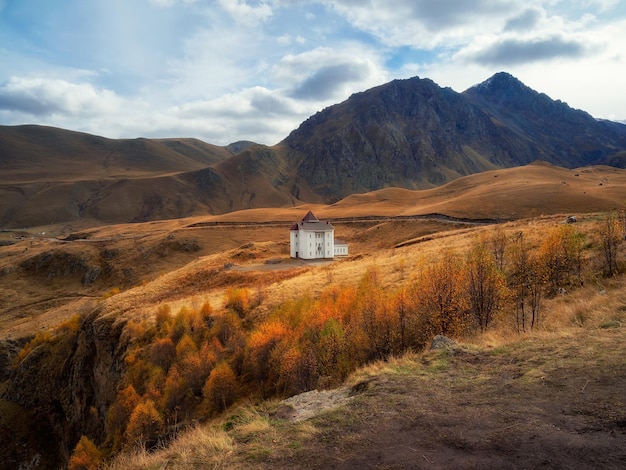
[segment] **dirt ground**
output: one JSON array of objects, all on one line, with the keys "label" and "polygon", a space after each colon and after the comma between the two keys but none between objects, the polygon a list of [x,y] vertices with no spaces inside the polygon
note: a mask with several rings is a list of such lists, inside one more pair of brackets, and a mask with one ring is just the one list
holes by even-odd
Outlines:
[{"label": "dirt ground", "polygon": [[[621,469],[626,468],[626,329],[622,326],[581,332],[560,338],[534,338],[511,346],[482,350],[465,347],[430,352],[419,358],[386,365],[382,372],[363,377],[347,392],[354,398],[333,411],[325,411],[322,394],[283,402],[275,417],[297,424],[302,417],[307,418],[311,406],[317,407],[319,415],[309,420],[316,430],[305,442],[290,442],[239,468],[372,469]],[[344,404],[345,391],[339,390],[328,396],[328,405]],[[239,443],[239,455],[249,457],[252,443]]]}]

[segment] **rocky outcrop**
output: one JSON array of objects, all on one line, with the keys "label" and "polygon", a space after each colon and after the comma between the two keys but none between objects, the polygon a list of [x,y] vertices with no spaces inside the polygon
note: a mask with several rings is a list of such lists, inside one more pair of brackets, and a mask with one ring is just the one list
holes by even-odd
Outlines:
[{"label": "rocky outcrop", "polygon": [[[123,324],[110,317],[102,317],[96,311],[83,320],[78,331],[62,333],[52,340],[44,342],[35,348],[22,361],[12,374],[4,398],[29,410],[44,424],[49,434],[48,439],[57,443],[56,451],[61,462],[66,462],[82,434],[88,435],[93,440],[101,443],[105,436],[105,422],[108,408],[115,398],[123,367],[123,356],[126,343],[122,337]],[[31,455],[37,455],[37,449],[33,449]]]}]

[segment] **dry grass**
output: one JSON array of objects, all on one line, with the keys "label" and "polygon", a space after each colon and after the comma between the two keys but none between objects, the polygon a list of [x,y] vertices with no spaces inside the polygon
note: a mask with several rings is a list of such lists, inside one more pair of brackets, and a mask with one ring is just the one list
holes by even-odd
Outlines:
[{"label": "dry grass", "polygon": [[123,453],[116,457],[106,468],[112,470],[149,469],[188,468],[200,468],[223,469],[231,468],[229,462],[236,447],[233,440],[229,434],[215,426],[199,426],[184,432],[174,440],[166,447],[150,453],[144,449],[136,449],[129,453]]},{"label": "dry grass", "polygon": [[254,467],[255,461],[261,461],[275,453],[283,453],[292,454],[298,451],[299,447],[319,431],[310,422],[290,423],[270,418],[278,406],[279,402],[267,402],[260,406],[243,405],[229,411],[222,417],[207,425],[199,425],[180,434],[165,447],[152,452],[142,449],[138,449],[118,455],[114,460],[105,466],[105,470],[143,469],[147,470],[166,469],[233,469]]}]

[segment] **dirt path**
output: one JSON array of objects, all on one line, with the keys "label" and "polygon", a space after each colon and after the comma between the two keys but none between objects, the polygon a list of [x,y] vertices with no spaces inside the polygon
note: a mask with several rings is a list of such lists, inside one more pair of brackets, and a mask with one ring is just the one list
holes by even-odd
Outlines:
[{"label": "dirt path", "polygon": [[[400,362],[388,371],[362,381],[356,388],[357,395],[343,407],[311,419],[316,431],[310,440],[282,449],[275,449],[269,456],[253,463],[255,468],[360,469],[521,469],[525,468],[566,469],[626,469],[626,327],[594,330],[558,339],[533,339],[513,346],[479,352],[465,348],[429,353],[417,361]],[[283,416],[287,420],[303,415],[300,410]],[[325,405],[309,400],[302,400],[305,405],[312,402],[322,411]]]}]

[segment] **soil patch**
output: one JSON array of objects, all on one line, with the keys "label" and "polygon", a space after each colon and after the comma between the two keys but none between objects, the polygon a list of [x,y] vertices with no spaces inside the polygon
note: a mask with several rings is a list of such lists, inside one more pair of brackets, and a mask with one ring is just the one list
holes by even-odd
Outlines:
[{"label": "soil patch", "polygon": [[513,346],[489,350],[478,350],[462,347],[432,351],[417,359],[390,364],[384,372],[368,380],[342,408],[327,412],[322,393],[313,394],[314,400],[292,398],[289,403],[293,410],[281,417],[286,420],[297,420],[311,411],[311,400],[321,414],[310,421],[318,431],[295,451],[277,449],[261,461],[255,461],[254,468],[363,469],[490,469],[513,468],[584,469],[592,468],[621,469],[626,467],[626,328],[607,330],[595,330],[557,339],[532,339]]}]

